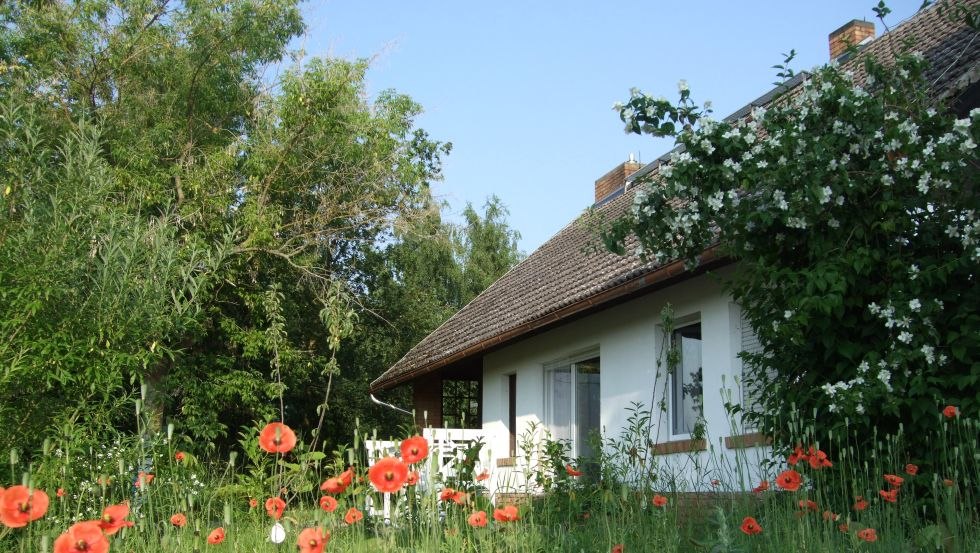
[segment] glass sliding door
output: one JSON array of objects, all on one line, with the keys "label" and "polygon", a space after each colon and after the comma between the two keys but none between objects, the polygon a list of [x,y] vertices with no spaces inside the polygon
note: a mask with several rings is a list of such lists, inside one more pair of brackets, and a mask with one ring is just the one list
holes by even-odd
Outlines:
[{"label": "glass sliding door", "polygon": [[600,365],[599,358],[590,356],[573,362],[553,365],[546,369],[546,398],[547,412],[546,423],[554,439],[566,441],[571,447],[571,456],[576,457],[593,458],[595,454],[590,443],[590,436],[600,430]]}]

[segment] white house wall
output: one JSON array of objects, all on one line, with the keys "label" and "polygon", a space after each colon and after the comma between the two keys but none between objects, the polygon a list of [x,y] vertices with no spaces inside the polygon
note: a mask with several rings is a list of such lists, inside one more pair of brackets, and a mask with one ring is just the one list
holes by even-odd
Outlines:
[{"label": "white house wall", "polygon": [[[737,353],[740,348],[737,309],[713,276],[701,276],[564,325],[484,356],[483,425],[492,464],[509,453],[507,375],[516,374],[517,436],[525,435],[531,427],[543,425],[545,406],[545,365],[593,348],[598,348],[600,360],[600,423],[604,437],[618,436],[629,415],[627,408],[635,402],[648,407],[661,403],[665,369],[660,369],[660,380],[656,379],[662,343],[661,311],[668,301],[672,306],[678,326],[689,321],[701,322],[704,408],[709,450],[698,454],[682,453],[657,456],[661,466],[676,473],[676,483],[684,489],[710,489],[712,479],[724,480],[718,487],[730,489],[746,489],[758,483],[758,459],[764,452],[759,448],[738,451],[742,475],[734,469],[734,451],[724,447],[723,438],[733,434],[730,418],[724,409],[723,393],[730,394],[737,403],[740,397],[736,380],[741,371]],[[512,492],[518,485],[510,471],[521,472],[522,468],[509,469],[493,467],[497,483],[506,482]],[[656,443],[685,438],[669,436],[669,418],[664,414],[659,434],[654,437]],[[659,418],[659,409],[654,409],[654,425]],[[518,450],[518,460],[526,452]]]}]

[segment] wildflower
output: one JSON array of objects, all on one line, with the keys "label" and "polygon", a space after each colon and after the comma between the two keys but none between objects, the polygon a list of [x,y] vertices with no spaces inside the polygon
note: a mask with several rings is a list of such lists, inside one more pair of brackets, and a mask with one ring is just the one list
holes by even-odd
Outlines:
[{"label": "wildflower", "polygon": [[265,503],[265,508],[268,515],[276,520],[280,520],[286,507],[285,501],[280,497],[269,497]]},{"label": "wildflower", "polygon": [[[56,496],[60,498],[64,496],[66,494],[65,493],[64,489],[59,487],[56,492]],[[0,494],[2,494],[3,490],[1,488],[0,490]]]},{"label": "wildflower", "polygon": [[468,499],[468,494],[458,489],[452,496],[452,501],[458,505],[464,505]]},{"label": "wildflower", "polygon": [[513,505],[507,505],[500,509],[495,509],[493,515],[494,520],[501,522],[511,522],[519,520],[519,511],[517,507]]},{"label": "wildflower", "polygon": [[792,492],[798,490],[801,484],[801,477],[799,473],[792,469],[790,469],[781,473],[777,476],[776,483],[781,489]]},{"label": "wildflower", "polygon": [[124,520],[129,515],[129,504],[124,502],[124,503],[106,507],[99,522],[99,527],[104,531],[106,535],[113,535],[119,531],[124,526],[129,527],[133,527],[133,522]]},{"label": "wildflower", "polygon": [[885,474],[883,477],[884,479],[891,487],[898,488],[904,483],[904,479],[896,475],[889,474]]},{"label": "wildflower", "polygon": [[403,461],[408,464],[413,464],[422,460],[428,456],[428,444],[426,439],[421,436],[414,436],[403,441],[400,447]]},{"label": "wildflower", "polygon": [[146,485],[149,485],[156,476],[152,473],[141,472],[138,473],[137,479],[134,485],[137,488],[142,488]]},{"label": "wildflower", "polygon": [[838,525],[838,530],[842,533],[848,533],[849,529],[849,525],[846,523],[842,523]]},{"label": "wildflower", "polygon": [[754,488],[753,487],[753,492],[756,493],[760,493],[768,490],[769,488],[769,484],[768,480],[762,480],[759,485]]},{"label": "wildflower", "polygon": [[109,549],[109,543],[99,526],[98,522],[92,521],[85,521],[74,524],[63,534],[54,541],[54,553],[107,553]]},{"label": "wildflower", "polygon": [[260,448],[269,453],[287,453],[295,447],[297,439],[295,433],[287,426],[280,422],[272,422],[264,427],[259,436],[259,442]]},{"label": "wildflower", "polygon": [[713,488],[714,487],[718,487],[720,484],[720,480],[716,479],[712,479],[710,482]]},{"label": "wildflower", "polygon": [[952,405],[947,405],[942,412],[945,417],[949,419],[955,418],[959,413],[958,408]]},{"label": "wildflower", "polygon": [[898,489],[887,490],[879,490],[879,494],[883,500],[892,503],[897,503],[897,495],[899,491]]},{"label": "wildflower", "polygon": [[300,532],[297,541],[297,548],[300,553],[322,553],[330,538],[330,532],[318,527],[314,528],[307,528]]},{"label": "wildflower", "polygon": [[954,483],[954,481],[950,479],[944,479],[943,482],[944,486],[947,487],[953,487]]},{"label": "wildflower", "polygon": [[753,517],[745,517],[740,527],[741,531],[747,535],[754,535],[758,534],[762,532],[762,528],[758,523]]},{"label": "wildflower", "polygon": [[348,485],[344,483],[343,479],[339,477],[331,477],[324,481],[321,485],[320,489],[331,494],[339,494],[344,492]]},{"label": "wildflower", "polygon": [[363,519],[363,513],[356,508],[352,507],[345,513],[344,520],[347,525],[352,525]]},{"label": "wildflower", "polygon": [[867,528],[857,532],[857,537],[862,540],[868,542],[873,542],[877,540],[876,532],[874,528]]},{"label": "wildflower", "polygon": [[378,491],[384,493],[390,493],[398,491],[406,481],[408,474],[408,468],[406,464],[400,460],[392,457],[387,457],[378,460],[370,469],[368,474],[371,482]]},{"label": "wildflower", "polygon": [[905,465],[905,470],[906,474],[913,476],[917,474],[918,470],[918,466],[914,464],[910,463]]},{"label": "wildflower", "polygon": [[622,544],[615,544],[611,550],[611,553],[624,553],[624,545]]},{"label": "wildflower", "polygon": [[475,481],[477,481],[477,482],[486,480],[490,478],[490,474],[488,470],[485,470],[475,477]]},{"label": "wildflower", "polygon": [[406,485],[413,486],[417,484],[419,480],[419,474],[414,471],[410,471],[406,478]]},{"label": "wildflower", "polygon": [[828,521],[836,521],[840,519],[840,515],[833,512],[829,510],[825,510],[822,514],[823,520]]},{"label": "wildflower", "polygon": [[565,470],[568,475],[572,477],[578,477],[583,475],[583,472],[579,471],[574,468],[569,464],[565,464]]},{"label": "wildflower", "polygon": [[177,513],[171,516],[170,521],[172,525],[178,528],[183,528],[186,524],[187,520],[185,515],[181,513]]},{"label": "wildflower", "polygon": [[815,511],[813,512],[820,510],[816,502],[806,499],[808,500],[798,500],[798,504],[801,509],[805,509],[811,511]]},{"label": "wildflower", "polygon": [[665,507],[669,500],[664,496],[657,494],[653,496],[652,502],[654,506],[662,508]]},{"label": "wildflower", "polygon": [[253,509],[258,507],[259,501],[255,498],[250,498],[249,501],[249,507]]},{"label": "wildflower", "polygon": [[822,468],[828,468],[833,466],[833,464],[827,457],[826,453],[821,450],[815,450],[812,446],[810,449],[810,454],[808,457],[808,461],[810,465],[814,470],[818,470]]},{"label": "wildflower", "polygon": [[794,449],[794,451],[787,458],[787,463],[792,466],[794,466],[801,461],[805,461],[807,457],[803,450],[802,446],[798,445]]},{"label": "wildflower", "polygon": [[49,502],[47,494],[41,490],[31,490],[22,484],[5,489],[0,496],[0,522],[11,529],[25,526],[29,523],[42,517],[47,510]]},{"label": "wildflower", "polygon": [[225,538],[225,531],[221,526],[215,529],[208,535],[207,540],[209,544],[215,545],[219,544],[223,542]]},{"label": "wildflower", "polygon": [[869,504],[863,496],[856,496],[855,502],[852,506],[852,510],[857,511],[862,511],[868,508]]},{"label": "wildflower", "polygon": [[447,501],[452,499],[455,494],[455,490],[451,488],[445,488],[440,492],[439,499],[441,501]]},{"label": "wildflower", "polygon": [[337,500],[333,497],[328,495],[329,496],[322,496],[319,501],[320,508],[327,512],[334,512],[338,506]]},{"label": "wildflower", "polygon": [[481,528],[486,526],[488,521],[486,511],[477,511],[468,516],[468,524],[475,528]]},{"label": "wildflower", "polygon": [[181,451],[177,451],[175,454],[175,461],[179,462],[183,462],[185,459],[185,453]]}]

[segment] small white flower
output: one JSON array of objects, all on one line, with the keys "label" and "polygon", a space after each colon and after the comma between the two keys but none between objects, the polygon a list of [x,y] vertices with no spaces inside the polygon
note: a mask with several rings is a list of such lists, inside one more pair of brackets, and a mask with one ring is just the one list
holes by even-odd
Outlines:
[{"label": "small white flower", "polygon": [[921,308],[921,304],[919,300],[917,299],[913,299],[909,301],[909,308],[913,311],[917,311]]},{"label": "small white flower", "polygon": [[928,364],[933,364],[935,360],[934,351],[934,347],[927,345],[923,345],[920,349]]},{"label": "small white flower", "polygon": [[913,335],[907,331],[903,331],[898,335],[897,339],[902,342],[907,344],[911,342]]},{"label": "small white flower", "polygon": [[794,312],[793,310],[785,310],[783,315],[784,317],[784,319],[789,319],[793,316]]},{"label": "small white flower", "polygon": [[689,87],[687,81],[682,79],[678,82],[677,86],[680,93],[682,93],[689,90]]}]

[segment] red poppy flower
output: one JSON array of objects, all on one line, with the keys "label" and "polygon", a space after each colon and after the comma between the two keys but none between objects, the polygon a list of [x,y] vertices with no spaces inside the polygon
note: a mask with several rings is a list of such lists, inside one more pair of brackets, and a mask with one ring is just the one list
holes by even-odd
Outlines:
[{"label": "red poppy flower", "polygon": [[857,511],[862,511],[868,508],[869,504],[863,496],[856,496],[855,502],[852,507],[852,510]]},{"label": "red poppy flower", "polygon": [[899,490],[898,488],[886,491],[884,490],[879,490],[879,494],[884,501],[891,503],[896,503]]},{"label": "red poppy flower", "polygon": [[583,472],[579,471],[574,468],[569,464],[566,464],[565,467],[566,472],[569,476],[574,477],[578,477],[583,475]]},{"label": "red poppy flower", "polygon": [[754,535],[758,534],[762,532],[762,528],[758,523],[753,517],[745,517],[740,527],[742,532],[748,535]]},{"label": "red poppy flower", "polygon": [[181,451],[177,451],[174,456],[176,461],[179,462],[183,462],[185,459],[185,453]]},{"label": "red poppy flower", "polygon": [[265,502],[265,508],[268,515],[276,520],[280,520],[286,507],[285,501],[279,497],[270,497]]},{"label": "red poppy flower", "polygon": [[403,461],[408,464],[413,464],[425,459],[428,455],[428,444],[426,439],[421,436],[414,436],[402,441],[400,448]]},{"label": "red poppy flower", "polygon": [[178,528],[183,528],[186,524],[187,520],[185,515],[181,513],[175,513],[170,519],[172,525]]},{"label": "red poppy flower", "polygon": [[441,501],[447,501],[452,499],[455,493],[455,490],[451,488],[445,488],[440,492],[439,499]]},{"label": "red poppy flower", "polygon": [[848,533],[849,529],[849,525],[846,523],[842,523],[838,525],[838,530],[842,533]]},{"label": "red poppy flower", "polygon": [[356,508],[352,507],[345,513],[344,520],[348,525],[352,525],[363,519],[363,513]]},{"label": "red poppy flower", "polygon": [[862,540],[868,542],[876,542],[877,538],[876,532],[874,528],[867,528],[857,532],[857,537]]},{"label": "red poppy flower", "polygon": [[368,474],[371,482],[378,491],[384,493],[391,493],[396,492],[402,487],[406,480],[408,475],[408,466],[399,459],[391,457],[387,457],[378,460],[369,470]]},{"label": "red poppy flower", "polygon": [[320,489],[331,494],[339,494],[344,492],[348,486],[340,477],[331,477],[324,481]]},{"label": "red poppy flower", "polygon": [[622,544],[615,544],[611,550],[611,553],[624,553],[624,545]]},{"label": "red poppy flower", "polygon": [[322,496],[319,501],[320,508],[327,512],[334,512],[338,506],[338,502],[334,497],[330,496]]},{"label": "red poppy flower", "polygon": [[801,445],[797,445],[794,450],[787,458],[787,463],[792,466],[794,466],[802,460],[808,459]]},{"label": "red poppy flower", "polygon": [[287,426],[279,421],[267,424],[260,433],[259,438],[259,444],[262,449],[269,453],[287,453],[295,447],[297,439],[295,433]]},{"label": "red poppy flower", "polygon": [[[56,496],[60,498],[64,496],[66,494],[65,493],[64,489],[59,487],[56,491]],[[0,487],[0,495],[2,495],[3,491],[2,487],[1,489]]]},{"label": "red poppy flower", "polygon": [[768,480],[762,480],[759,485],[754,488],[753,487],[753,492],[756,493],[760,493],[768,490],[769,488],[769,484]]},{"label": "red poppy flower", "polygon": [[507,522],[511,522],[519,520],[519,511],[517,507],[513,505],[507,505],[500,509],[495,509],[493,515],[494,520],[502,523]]},{"label": "red poppy flower", "polygon": [[798,505],[801,509],[805,509],[811,511],[818,511],[819,509],[817,503],[811,500],[799,500]]},{"label": "red poppy flower", "polygon": [[353,481],[354,475],[354,471],[352,467],[346,470],[339,475],[339,479],[340,479],[344,486],[349,486]]},{"label": "red poppy flower", "polygon": [[488,521],[487,515],[485,511],[477,511],[468,516],[468,524],[475,528],[481,528],[486,526]]},{"label": "red poppy flower", "polygon": [[958,408],[952,405],[947,405],[942,412],[945,417],[949,419],[955,418],[959,413]]},{"label": "red poppy flower", "polygon": [[0,522],[11,529],[25,526],[29,523],[42,517],[47,510],[49,503],[49,498],[43,490],[30,490],[27,486],[17,485],[4,490],[0,496]]},{"label": "red poppy flower", "polygon": [[490,478],[490,474],[488,470],[483,470],[480,474],[475,477],[475,481],[479,482],[480,481],[484,481]]},{"label": "red poppy flower", "polygon": [[149,485],[155,477],[155,475],[151,473],[142,472],[139,472],[136,480],[134,484],[135,488],[143,488],[144,485]]},{"label": "red poppy flower", "polygon": [[330,532],[318,527],[314,528],[307,528],[300,532],[297,541],[297,548],[300,553],[322,553],[330,538]]},{"label": "red poppy flower", "polygon": [[825,510],[822,515],[823,519],[826,521],[836,521],[840,519],[840,515],[833,512],[829,510]]},{"label": "red poppy flower", "polygon": [[106,507],[100,520],[99,525],[106,535],[113,535],[119,531],[122,527],[132,527],[134,522],[123,520],[129,515],[129,504],[124,502],[124,503]]},{"label": "red poppy flower", "polygon": [[468,494],[462,491],[456,491],[451,498],[453,502],[457,504],[457,505],[461,505],[465,504],[468,498]]},{"label": "red poppy flower", "polygon": [[793,469],[789,469],[779,474],[776,479],[777,486],[784,490],[792,492],[798,490],[801,484],[801,477],[799,473]]},{"label": "red poppy flower", "polygon": [[419,480],[419,474],[414,471],[410,471],[406,478],[406,485],[413,486],[417,484]]},{"label": "red poppy flower", "polygon": [[907,475],[913,476],[917,475],[919,469],[917,465],[910,463],[905,465],[905,469],[904,469]]},{"label": "red poppy flower", "polygon": [[258,507],[259,503],[257,499],[255,498],[250,498],[249,501],[249,507],[253,509],[257,507]]},{"label": "red poppy flower", "polygon": [[207,540],[209,544],[215,545],[219,544],[223,542],[225,538],[225,531],[221,526],[215,529],[208,535]]},{"label": "red poppy flower", "polygon": [[53,549],[54,553],[107,553],[109,549],[109,542],[96,521],[84,521],[73,525],[63,534],[56,539]]},{"label": "red poppy flower", "polygon": [[882,476],[886,482],[893,488],[897,488],[901,487],[904,482],[904,479],[896,475],[886,474]]},{"label": "red poppy flower", "polygon": [[655,494],[652,499],[652,502],[654,506],[662,508],[666,506],[669,500],[664,496],[657,494]]},{"label": "red poppy flower", "polygon": [[812,446],[810,449],[810,454],[808,457],[808,461],[811,467],[815,470],[832,467],[833,463],[828,458],[825,452],[821,450],[815,450]]}]

